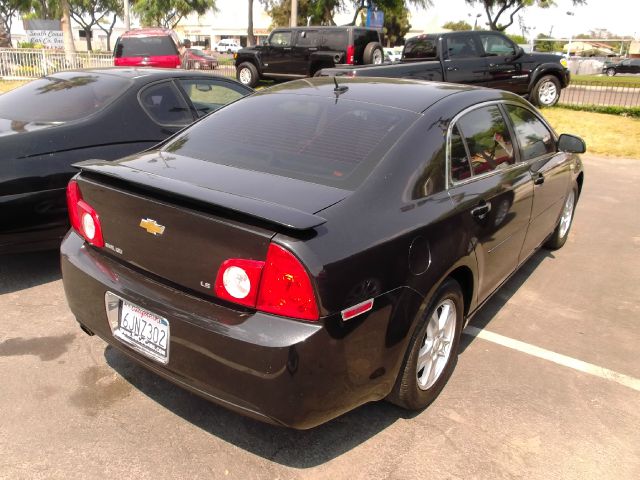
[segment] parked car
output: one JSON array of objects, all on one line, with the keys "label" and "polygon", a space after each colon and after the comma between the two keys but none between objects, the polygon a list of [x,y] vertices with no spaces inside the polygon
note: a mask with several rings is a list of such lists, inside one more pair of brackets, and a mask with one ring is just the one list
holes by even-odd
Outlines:
[{"label": "parked car", "polygon": [[182,64],[181,51],[181,45],[178,36],[173,30],[160,28],[141,28],[127,31],[117,39],[114,49],[114,66],[141,66],[171,68],[180,68]]},{"label": "parked car", "polygon": [[213,70],[218,66],[218,62],[216,58],[210,55],[205,54],[202,50],[192,48],[188,48],[185,53],[185,60],[187,69],[208,69]]},{"label": "parked car", "polygon": [[380,41],[380,32],[376,29],[350,26],[314,27],[280,28],[273,31],[263,45],[240,50],[235,57],[236,76],[241,83],[254,87],[261,78],[282,79],[291,79],[312,76],[320,69],[342,64],[352,65],[381,64],[385,58]]},{"label": "parked car", "polygon": [[640,58],[636,58],[634,59],[626,59],[621,61],[617,63],[605,63],[602,72],[608,76],[614,76],[618,73],[625,73],[640,74]]},{"label": "parked car", "polygon": [[232,80],[193,71],[157,69],[109,68],[61,72],[36,80],[0,96],[0,253],[57,248],[69,225],[66,209],[65,186],[76,171],[70,164],[83,160],[97,158],[112,160],[147,149],[175,133],[198,118],[234,100],[249,94],[252,90]]},{"label": "parked car", "polygon": [[228,53],[230,54],[238,52],[242,47],[238,41],[234,39],[223,39],[213,48],[219,53]]},{"label": "parked car", "polygon": [[395,62],[401,60],[402,56],[402,48],[384,48],[385,61],[391,62]]},{"label": "parked car", "polygon": [[[206,117],[153,150],[114,162],[87,161],[67,188],[72,226],[61,247],[62,275],[69,306],[84,331],[98,336],[152,371],[212,401],[246,415],[295,428],[310,428],[367,402],[386,398],[410,410],[422,409],[436,398],[454,369],[462,327],[498,287],[542,245],[555,250],[566,242],[584,179],[579,153],[585,151],[584,141],[569,135],[558,136],[535,108],[518,96],[502,91],[420,81],[388,79],[345,79],[314,78],[285,83],[259,92]],[[265,119],[248,129],[247,119]]]},{"label": "parked car", "polygon": [[551,106],[558,102],[561,92],[570,82],[570,73],[565,59],[556,55],[541,53],[526,53],[510,39],[500,32],[482,31],[464,31],[421,35],[407,40],[405,44],[400,62],[391,65],[348,67],[343,66],[321,70],[318,75],[342,75],[356,77],[372,76],[377,77],[406,78],[467,84],[507,90],[527,97],[537,106]]}]

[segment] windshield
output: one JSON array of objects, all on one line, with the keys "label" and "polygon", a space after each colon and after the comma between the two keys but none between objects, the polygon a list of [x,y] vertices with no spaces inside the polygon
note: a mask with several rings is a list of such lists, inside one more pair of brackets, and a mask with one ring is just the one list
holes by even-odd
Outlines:
[{"label": "windshield", "polygon": [[62,122],[76,120],[87,116],[100,110],[113,101],[127,90],[131,82],[126,79],[115,76],[91,72],[62,72],[50,76],[41,78],[0,96],[0,118],[29,122]]},{"label": "windshield", "polygon": [[347,189],[355,189],[362,183],[394,143],[418,116],[413,112],[348,100],[289,94],[268,94],[248,97],[219,110],[183,133],[164,146],[164,151],[215,163]]}]

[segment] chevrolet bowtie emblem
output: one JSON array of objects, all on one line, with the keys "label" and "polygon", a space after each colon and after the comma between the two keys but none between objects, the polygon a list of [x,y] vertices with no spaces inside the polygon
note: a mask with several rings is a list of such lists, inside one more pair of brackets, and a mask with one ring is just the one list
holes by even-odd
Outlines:
[{"label": "chevrolet bowtie emblem", "polygon": [[165,226],[158,224],[155,220],[148,218],[141,220],[139,226],[144,229],[149,233],[154,235],[163,235],[165,228]]}]

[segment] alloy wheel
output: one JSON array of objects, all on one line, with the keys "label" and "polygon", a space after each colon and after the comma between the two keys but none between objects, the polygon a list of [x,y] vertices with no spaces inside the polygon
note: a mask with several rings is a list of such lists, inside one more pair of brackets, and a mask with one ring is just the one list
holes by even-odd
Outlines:
[{"label": "alloy wheel", "polygon": [[432,387],[441,375],[445,367],[448,363],[455,334],[457,315],[455,303],[449,299],[445,299],[435,308],[430,318],[422,345],[418,353],[416,375],[418,387],[422,390],[426,390]]}]

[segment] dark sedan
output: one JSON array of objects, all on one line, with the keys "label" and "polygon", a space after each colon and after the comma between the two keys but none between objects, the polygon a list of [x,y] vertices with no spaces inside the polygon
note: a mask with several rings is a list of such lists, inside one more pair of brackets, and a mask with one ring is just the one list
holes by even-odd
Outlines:
[{"label": "dark sedan", "polygon": [[[369,401],[387,399],[410,410],[422,409],[435,399],[453,372],[463,325],[491,295],[538,247],[559,248],[566,242],[584,178],[579,154],[586,148],[580,138],[556,134],[532,105],[514,94],[488,89],[404,80],[312,78],[278,85],[220,110],[151,151],[116,162],[85,162],[67,190],[73,227],[60,247],[64,285],[70,307],[85,333],[96,334],[154,372],[214,402],[256,418],[296,428],[311,428]],[[244,128],[248,118],[261,119],[253,129]]]},{"label": "dark sedan", "polygon": [[0,253],[57,248],[68,227],[65,198],[65,188],[69,180],[77,171],[70,166],[73,162],[89,159],[112,160],[150,148],[204,115],[253,91],[233,80],[215,77],[203,73],[166,69],[111,68],[63,72],[41,78],[0,96]]},{"label": "dark sedan", "polygon": [[605,63],[602,70],[608,76],[614,76],[619,73],[623,73],[640,74],[640,58],[635,59],[626,59],[614,64],[610,63]]}]

